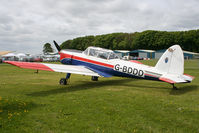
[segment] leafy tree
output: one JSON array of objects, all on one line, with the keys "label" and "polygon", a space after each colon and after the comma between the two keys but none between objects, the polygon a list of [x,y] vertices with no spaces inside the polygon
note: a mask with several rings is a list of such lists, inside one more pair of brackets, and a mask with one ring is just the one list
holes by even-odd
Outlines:
[{"label": "leafy tree", "polygon": [[50,43],[46,43],[45,45],[44,43],[43,49],[43,53],[46,54],[50,52],[53,52],[53,48],[52,48]]},{"label": "leafy tree", "polygon": [[68,40],[64,42],[60,45],[61,50],[62,49],[70,49],[71,47],[72,40]]},{"label": "leafy tree", "polygon": [[147,30],[147,31],[131,33],[114,33],[102,35],[92,36],[79,37],[72,40],[68,40],[62,43],[60,47],[66,49],[75,49],[84,50],[89,46],[96,46],[104,48],[106,48],[114,50],[123,49],[127,50],[142,49],[151,49],[156,50],[165,49],[175,44],[177,44],[181,46],[183,50],[186,50],[195,52],[199,52],[199,30],[181,31],[171,32],[163,31],[159,31]]}]

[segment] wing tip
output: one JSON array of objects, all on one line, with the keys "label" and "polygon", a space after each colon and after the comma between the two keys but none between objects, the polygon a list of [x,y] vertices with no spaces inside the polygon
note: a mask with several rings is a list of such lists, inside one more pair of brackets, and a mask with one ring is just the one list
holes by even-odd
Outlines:
[{"label": "wing tip", "polygon": [[21,68],[32,69],[40,70],[51,71],[55,71],[46,65],[41,63],[30,62],[26,62],[12,61],[3,61],[6,63],[16,66]]},{"label": "wing tip", "polygon": [[184,74],[184,75],[189,77],[193,80],[195,77],[188,74]]},{"label": "wing tip", "polygon": [[13,65],[18,66],[15,62],[18,62],[16,61],[2,61],[5,63]]}]

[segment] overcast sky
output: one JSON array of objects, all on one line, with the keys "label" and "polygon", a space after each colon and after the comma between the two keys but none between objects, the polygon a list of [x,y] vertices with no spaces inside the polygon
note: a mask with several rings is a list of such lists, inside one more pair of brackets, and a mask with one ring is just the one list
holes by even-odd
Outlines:
[{"label": "overcast sky", "polygon": [[43,44],[47,42],[52,43],[55,39],[59,44],[66,40],[88,35],[96,35],[117,32],[140,32],[146,30],[155,30],[174,31],[195,29],[199,29],[199,0],[31,0],[0,0],[0,51],[6,50],[10,50],[27,53],[41,53],[43,48]]}]

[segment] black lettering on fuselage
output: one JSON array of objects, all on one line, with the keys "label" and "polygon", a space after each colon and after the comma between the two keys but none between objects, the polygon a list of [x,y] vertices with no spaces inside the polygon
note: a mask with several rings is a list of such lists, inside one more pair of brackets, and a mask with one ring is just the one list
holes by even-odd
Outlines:
[{"label": "black lettering on fuselage", "polygon": [[133,70],[130,66],[128,69],[128,73],[131,74]]},{"label": "black lettering on fuselage", "polygon": [[120,65],[118,64],[115,65],[115,70],[119,71],[120,67]]},{"label": "black lettering on fuselage", "polygon": [[143,70],[139,70],[139,72],[138,76],[142,77],[144,75],[144,71]]},{"label": "black lettering on fuselage", "polygon": [[127,71],[127,66],[123,66],[122,72],[126,73]]},{"label": "black lettering on fuselage", "polygon": [[138,70],[135,68],[134,67],[133,74],[133,75],[137,75],[138,74]]},{"label": "black lettering on fuselage", "polygon": [[144,75],[144,71],[142,70],[138,70],[138,69],[126,66],[122,66],[119,64],[117,64],[114,66],[114,70],[129,74],[136,76],[143,77]]}]

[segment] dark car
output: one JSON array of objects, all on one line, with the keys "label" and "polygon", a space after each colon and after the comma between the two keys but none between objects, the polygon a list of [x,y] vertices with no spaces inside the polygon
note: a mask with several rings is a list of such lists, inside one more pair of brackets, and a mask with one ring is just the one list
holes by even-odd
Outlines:
[{"label": "dark car", "polygon": [[36,58],[35,57],[34,62],[42,62],[44,60],[41,58]]}]

